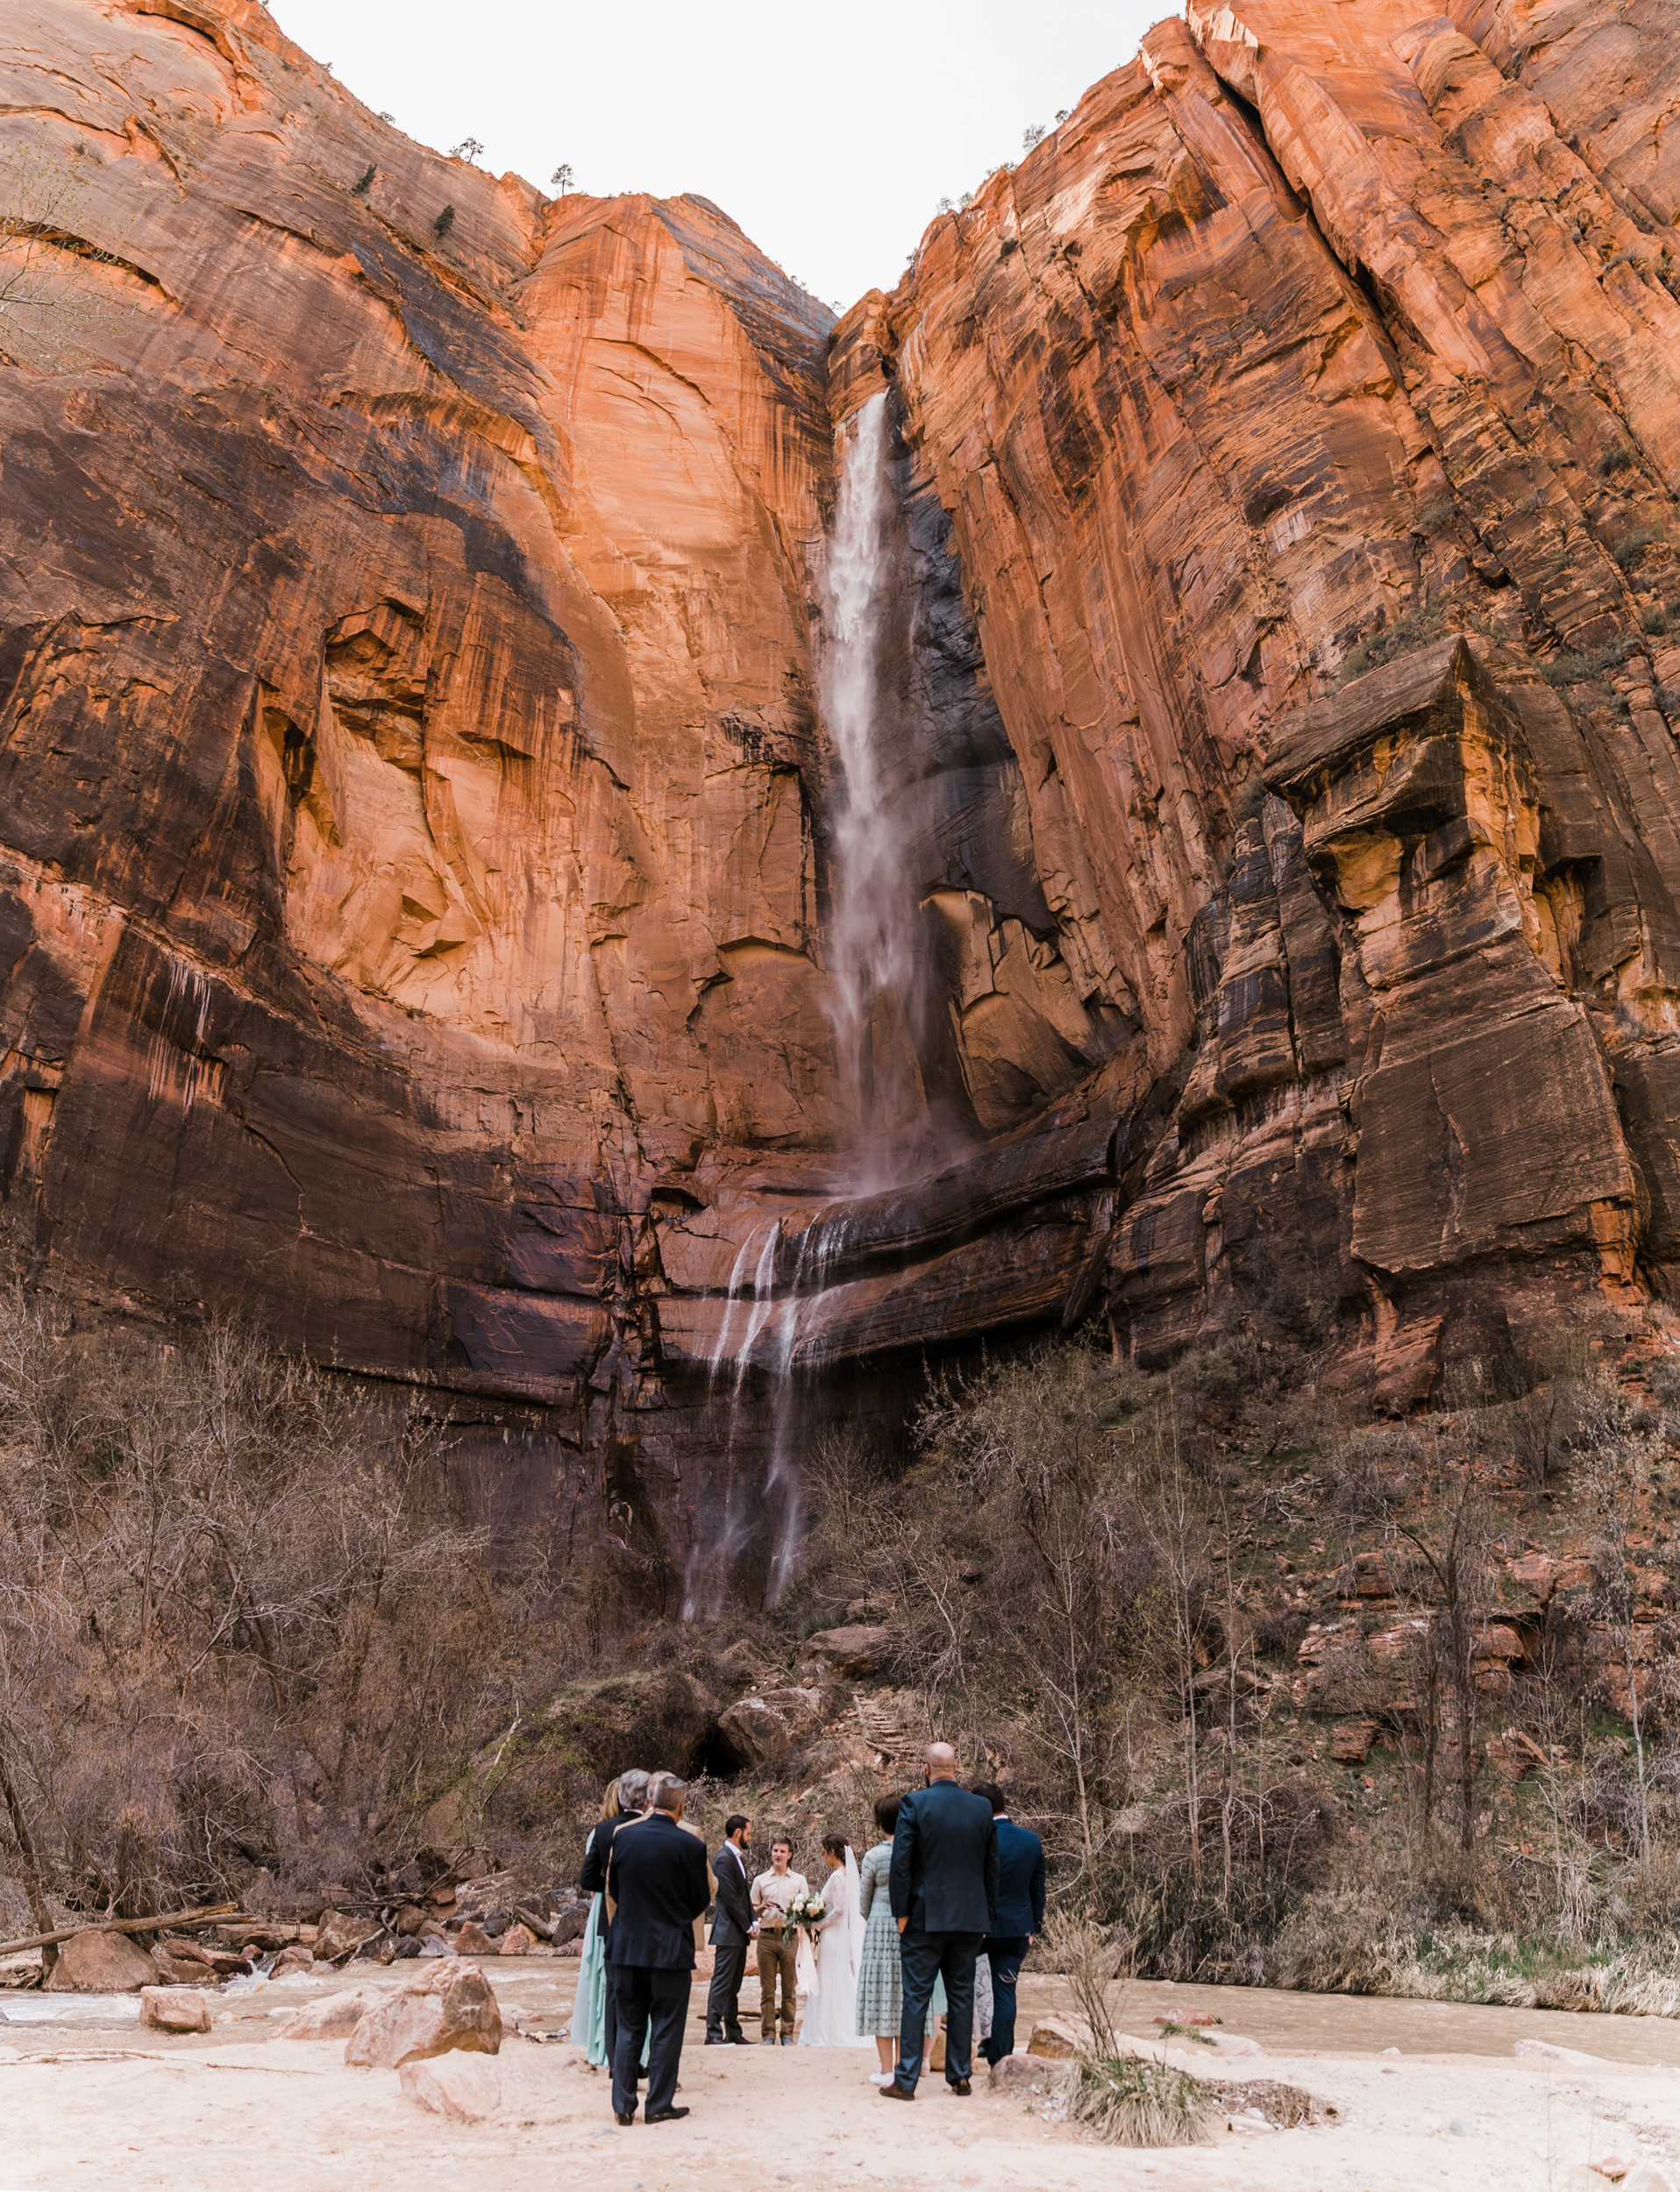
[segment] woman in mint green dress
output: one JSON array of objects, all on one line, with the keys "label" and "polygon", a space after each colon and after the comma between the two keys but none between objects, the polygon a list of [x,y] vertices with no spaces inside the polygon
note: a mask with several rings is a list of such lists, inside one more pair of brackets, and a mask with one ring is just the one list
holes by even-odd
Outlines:
[{"label": "woman in mint green dress", "polygon": [[[579,1979],[570,2032],[574,2044],[584,2044],[587,2062],[597,2067],[607,2064],[604,2032],[607,1980],[601,1931],[604,1897],[598,1891],[593,1896],[581,1951]],[[617,1779],[606,1789],[601,1817],[603,1821],[616,1818],[619,1808]],[[597,1830],[592,1829],[586,1847],[586,1854]]]}]

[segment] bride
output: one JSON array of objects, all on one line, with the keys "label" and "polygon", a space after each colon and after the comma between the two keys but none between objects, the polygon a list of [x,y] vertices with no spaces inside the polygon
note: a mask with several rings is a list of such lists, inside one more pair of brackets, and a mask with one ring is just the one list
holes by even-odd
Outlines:
[{"label": "bride", "polygon": [[829,1834],[822,1844],[829,1871],[822,1896],[825,1914],[819,1925],[814,1984],[808,1985],[806,2010],[798,2046],[855,2047],[870,2044],[856,2033],[854,2008],[864,1926],[858,1889],[858,1870],[854,1854],[842,1835]]}]

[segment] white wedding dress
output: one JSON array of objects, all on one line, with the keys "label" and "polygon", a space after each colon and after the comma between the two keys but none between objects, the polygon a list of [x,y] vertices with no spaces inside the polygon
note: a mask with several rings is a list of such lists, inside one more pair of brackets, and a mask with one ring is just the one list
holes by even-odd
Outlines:
[{"label": "white wedding dress", "polygon": [[860,1908],[858,1865],[852,1851],[848,1847],[844,1868],[830,1870],[823,1892],[825,1911],[817,1942],[815,1985],[809,1989],[798,2043],[800,2046],[872,2047],[872,2040],[857,2034],[855,2016],[857,1983],[865,1927]]}]

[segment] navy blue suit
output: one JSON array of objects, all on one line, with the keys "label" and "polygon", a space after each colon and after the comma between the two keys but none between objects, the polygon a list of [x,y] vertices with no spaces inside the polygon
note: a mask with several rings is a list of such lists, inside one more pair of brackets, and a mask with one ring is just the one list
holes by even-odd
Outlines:
[{"label": "navy blue suit", "polygon": [[655,1811],[615,1833],[608,1859],[607,1893],[616,1907],[606,1958],[618,2019],[612,2072],[614,2112],[625,2116],[635,2111],[644,2043],[649,2035],[647,2114],[656,2116],[673,2104],[695,1954],[692,1925],[708,1905],[709,1890],[704,1844],[667,1815]]},{"label": "navy blue suit", "polygon": [[1017,1987],[1022,1966],[1033,1938],[1042,1931],[1045,1900],[1045,1859],[1041,1839],[1029,1830],[1020,1828],[1004,1816],[995,1821],[1000,1861],[1000,1881],[994,1920],[985,1946],[992,1974],[993,1995],[993,2030],[983,2051],[993,2065],[1014,2052]]},{"label": "navy blue suit", "polygon": [[907,1794],[899,1811],[889,1879],[892,1914],[908,1920],[901,1936],[903,2003],[895,2084],[913,2093],[920,2075],[926,2018],[936,1978],[943,1974],[948,1996],[945,2075],[950,2084],[966,2082],[971,2077],[975,1966],[981,1942],[993,1920],[1000,1876],[998,1840],[989,1803],[946,1779]]}]

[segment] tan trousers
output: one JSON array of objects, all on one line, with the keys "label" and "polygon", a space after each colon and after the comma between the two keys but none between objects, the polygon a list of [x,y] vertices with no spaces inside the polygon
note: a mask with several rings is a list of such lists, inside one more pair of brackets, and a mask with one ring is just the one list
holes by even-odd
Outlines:
[{"label": "tan trousers", "polygon": [[784,2040],[792,2039],[795,2026],[797,1931],[790,1926],[779,1932],[762,1931],[757,1945],[761,2005],[760,2038],[768,2037],[776,2025],[776,1989],[779,1974],[781,1989],[779,2018],[780,2030]]}]

